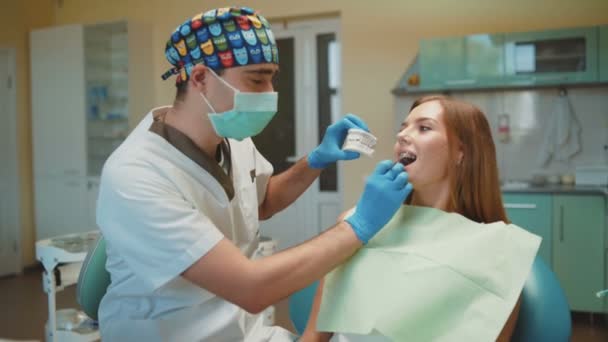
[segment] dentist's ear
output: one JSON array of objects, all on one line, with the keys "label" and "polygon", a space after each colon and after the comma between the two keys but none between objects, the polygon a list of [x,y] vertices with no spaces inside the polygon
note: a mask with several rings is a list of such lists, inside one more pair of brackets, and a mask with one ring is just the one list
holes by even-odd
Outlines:
[{"label": "dentist's ear", "polygon": [[192,68],[189,81],[195,90],[200,93],[206,93],[207,81],[207,76],[209,71],[206,66],[201,64],[197,64]]}]

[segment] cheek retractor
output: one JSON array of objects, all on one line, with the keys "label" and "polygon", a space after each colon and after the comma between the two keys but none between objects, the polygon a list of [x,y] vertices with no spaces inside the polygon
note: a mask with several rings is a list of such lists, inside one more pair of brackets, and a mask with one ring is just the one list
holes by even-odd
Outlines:
[{"label": "cheek retractor", "polygon": [[353,128],[348,130],[348,134],[345,139],[342,149],[348,151],[358,152],[370,156],[374,153],[374,148],[377,142],[377,138],[370,133],[365,131],[361,129],[357,129]]}]

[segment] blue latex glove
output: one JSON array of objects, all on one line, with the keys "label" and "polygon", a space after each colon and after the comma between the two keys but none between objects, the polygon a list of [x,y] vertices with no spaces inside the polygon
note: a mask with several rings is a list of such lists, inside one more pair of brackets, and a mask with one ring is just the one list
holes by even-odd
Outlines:
[{"label": "blue latex glove", "polygon": [[350,224],[358,238],[365,244],[388,222],[403,203],[412,190],[412,186],[408,181],[408,175],[405,171],[403,166],[400,162],[395,163],[389,160],[386,160],[379,163],[374,171],[367,179],[364,190],[357,204],[355,213],[345,220]]},{"label": "blue latex glove", "polygon": [[348,114],[339,121],[329,126],[327,129],[320,145],[318,146],[308,155],[307,160],[310,167],[318,169],[324,168],[338,160],[351,160],[359,158],[360,154],[358,152],[348,151],[344,151],[341,149],[349,129],[354,128],[362,129],[369,132],[367,125],[360,118],[353,114]]}]

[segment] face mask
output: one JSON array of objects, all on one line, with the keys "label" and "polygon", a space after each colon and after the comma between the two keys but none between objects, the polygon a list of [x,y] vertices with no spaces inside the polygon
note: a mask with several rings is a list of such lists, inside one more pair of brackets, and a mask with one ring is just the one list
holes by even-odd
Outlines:
[{"label": "face mask", "polygon": [[260,133],[268,124],[277,112],[278,92],[267,92],[261,93],[241,92],[216,75],[211,69],[208,69],[222,82],[234,91],[234,105],[232,109],[221,113],[217,113],[203,94],[201,93],[203,99],[214,113],[208,113],[209,118],[217,135],[221,137],[232,138],[240,141],[248,137],[254,136]]}]

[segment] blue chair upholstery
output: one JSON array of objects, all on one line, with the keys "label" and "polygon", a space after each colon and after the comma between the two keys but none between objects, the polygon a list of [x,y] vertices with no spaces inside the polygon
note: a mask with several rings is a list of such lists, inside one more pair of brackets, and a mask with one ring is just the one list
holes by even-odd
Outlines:
[{"label": "blue chair upholstery", "polygon": [[105,267],[107,257],[106,252],[106,245],[105,240],[101,234],[94,247],[88,253],[83,263],[79,276],[77,286],[77,300],[84,312],[92,319],[98,320],[98,311],[99,305],[111,282],[111,277]]},{"label": "blue chair upholstery", "polygon": [[305,328],[312,309],[313,301],[319,282],[317,281],[307,287],[293,294],[289,298],[289,310],[290,318],[297,332],[301,335]]},{"label": "blue chair upholstery", "polygon": [[[558,342],[570,340],[572,324],[569,307],[565,295],[554,274],[538,256],[533,263],[531,272],[523,288],[521,306],[512,341],[521,342]],[[300,335],[304,331],[311,309],[318,282],[315,283],[293,294],[289,299],[289,307],[290,317],[295,328]]]},{"label": "blue chair upholstery", "polygon": [[565,295],[555,275],[548,267],[541,258],[537,256],[532,267],[531,273],[524,286],[520,311],[516,326],[512,340],[519,342],[569,341],[572,330],[572,321],[569,306]]}]

